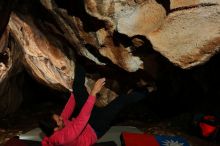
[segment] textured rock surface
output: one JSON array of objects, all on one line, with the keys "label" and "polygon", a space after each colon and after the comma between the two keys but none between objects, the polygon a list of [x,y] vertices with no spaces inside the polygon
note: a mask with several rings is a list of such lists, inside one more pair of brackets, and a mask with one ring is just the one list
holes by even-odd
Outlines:
[{"label": "textured rock surface", "polygon": [[19,18],[16,14],[12,14],[10,19],[9,24],[10,29],[13,36],[21,47],[24,58],[23,62],[26,68],[35,78],[56,89],[63,90],[65,89],[72,90],[72,84],[74,77],[74,62],[67,57],[62,51],[62,42],[57,39],[52,40],[48,40],[44,33],[40,31],[31,18],[27,16],[28,17]]},{"label": "textured rock surface", "polygon": [[219,34],[220,30],[220,17],[219,13],[220,9],[220,5],[214,1],[213,3],[212,1],[208,2],[206,0],[206,3],[198,2],[195,4],[185,2],[173,4],[175,9],[171,10],[171,11],[166,18],[162,26],[157,30],[152,32],[147,35],[153,45],[154,49],[161,53],[161,54],[169,59],[173,63],[183,68],[189,68],[197,65],[202,64],[210,59],[214,55],[219,51],[220,45],[220,38]]},{"label": "textured rock surface", "polygon": [[[12,83],[16,83],[16,76],[28,72],[35,80],[52,89],[63,91],[71,91],[74,78],[75,64],[80,63],[87,68],[87,71],[96,70],[91,76],[95,76],[100,73],[103,76],[107,76],[114,83],[118,83],[117,88],[106,87],[105,93],[103,92],[100,106],[104,106],[113,100],[120,91],[126,91],[136,86],[141,79],[150,86],[156,83],[164,89],[160,89],[166,98],[177,96],[179,95],[182,87],[182,82],[178,80],[187,76],[182,69],[193,69],[193,67],[205,64],[215,55],[219,52],[220,44],[220,4],[219,0],[172,0],[168,1],[152,0],[77,0],[63,0],[62,2],[58,0],[38,0],[34,1],[22,0],[9,6],[10,1],[1,3],[6,7],[0,7],[2,22],[0,25],[0,84],[8,88],[13,87]],[[207,73],[207,69],[202,68],[206,70],[200,74],[198,70],[196,74],[190,70],[191,81],[203,89],[207,93],[211,92],[211,85],[206,85],[206,81],[195,76],[203,76]],[[163,84],[171,84],[174,91],[171,94]],[[18,104],[23,97],[23,94],[20,90],[19,97]],[[3,94],[0,97],[3,101],[9,97]],[[7,102],[11,103],[16,96],[11,96]],[[5,89],[0,92],[5,92],[9,90]],[[188,91],[195,90],[193,89],[185,89]],[[13,81],[9,82],[13,75]],[[202,82],[201,86],[196,82]],[[13,108],[8,105],[8,109]]]}]

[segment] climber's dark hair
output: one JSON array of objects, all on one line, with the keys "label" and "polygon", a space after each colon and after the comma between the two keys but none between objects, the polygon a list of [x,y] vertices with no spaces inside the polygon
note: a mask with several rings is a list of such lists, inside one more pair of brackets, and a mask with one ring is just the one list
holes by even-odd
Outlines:
[{"label": "climber's dark hair", "polygon": [[45,135],[46,133],[46,137],[47,135],[48,137],[52,135],[54,131],[54,128],[58,127],[57,123],[56,122],[53,118],[53,114],[55,113],[50,113],[49,116],[48,116],[42,120],[40,121],[39,122],[39,126],[41,130],[42,130]]}]

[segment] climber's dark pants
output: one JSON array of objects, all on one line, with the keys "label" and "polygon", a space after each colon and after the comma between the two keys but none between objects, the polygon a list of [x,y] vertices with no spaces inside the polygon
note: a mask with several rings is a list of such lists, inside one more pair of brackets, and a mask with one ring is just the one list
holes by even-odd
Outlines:
[{"label": "climber's dark pants", "polygon": [[[94,106],[89,122],[89,123],[93,128],[97,134],[98,138],[105,134],[110,127],[111,123],[119,112],[120,111],[126,106],[132,103],[138,102],[139,101],[147,96],[147,91],[143,92],[138,92],[134,91],[128,94],[122,94],[118,96],[118,97],[105,107],[101,108]],[[76,104],[77,104],[79,109],[81,109],[88,97],[88,94],[86,89],[84,85],[85,79],[85,71],[83,67],[77,64],[76,69],[74,83],[73,88],[73,92],[76,100]]]}]

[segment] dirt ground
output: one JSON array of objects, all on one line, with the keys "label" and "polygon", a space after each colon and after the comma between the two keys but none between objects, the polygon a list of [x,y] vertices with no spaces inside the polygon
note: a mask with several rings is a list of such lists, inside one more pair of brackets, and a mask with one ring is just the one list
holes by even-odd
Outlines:
[{"label": "dirt ground", "polygon": [[[161,119],[154,115],[155,114],[149,111],[145,113],[138,111],[132,112],[123,112],[119,115],[113,125],[128,125],[135,126],[144,132],[151,134],[179,135],[187,139],[192,146],[220,146],[220,145],[213,141],[210,141],[200,138],[197,136],[189,134],[187,130],[188,128],[186,123],[191,115],[188,113],[181,113],[180,115],[176,116],[166,119],[165,118]],[[34,105],[23,107],[11,116],[0,119],[0,145],[4,145],[5,142],[12,137],[28,131],[38,126],[38,121],[45,116],[49,109],[53,111],[60,111],[62,107],[52,103],[47,102],[49,103],[44,103],[40,105]]]}]

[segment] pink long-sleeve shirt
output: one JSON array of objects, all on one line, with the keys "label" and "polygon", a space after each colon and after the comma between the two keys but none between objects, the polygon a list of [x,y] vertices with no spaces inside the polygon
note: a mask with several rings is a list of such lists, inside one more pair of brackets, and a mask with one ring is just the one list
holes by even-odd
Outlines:
[{"label": "pink long-sleeve shirt", "polygon": [[97,140],[97,136],[94,130],[90,125],[88,122],[89,119],[94,105],[96,100],[96,97],[90,95],[81,110],[78,116],[77,117],[70,120],[69,119],[75,107],[75,99],[73,94],[72,93],[65,107],[62,112],[61,116],[63,119],[65,126],[63,129],[56,131],[49,137],[45,137],[42,141],[42,145],[45,146],[90,146],[94,144]]}]

